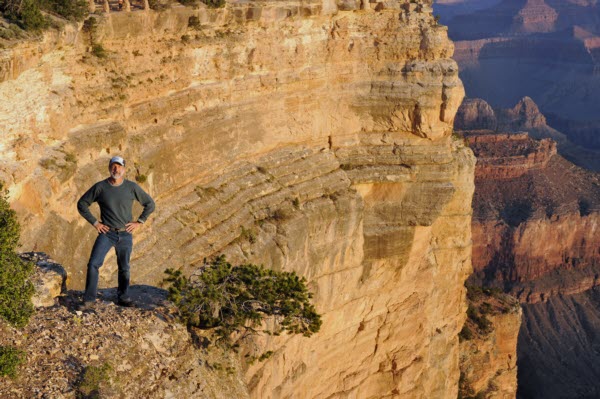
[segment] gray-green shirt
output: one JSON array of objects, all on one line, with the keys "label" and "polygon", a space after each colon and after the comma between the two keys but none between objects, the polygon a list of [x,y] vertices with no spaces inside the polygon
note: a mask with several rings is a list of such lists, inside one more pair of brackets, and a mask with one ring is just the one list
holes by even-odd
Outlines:
[{"label": "gray-green shirt", "polygon": [[[155,209],[155,204],[151,197],[136,183],[129,180],[125,180],[118,186],[113,186],[105,179],[93,185],[79,200],[77,204],[78,211],[89,223],[94,224],[97,220],[89,210],[89,206],[94,202],[98,202],[100,209],[100,218],[103,224],[107,225],[114,228],[123,229],[128,222],[138,221],[145,222],[148,217]],[[144,207],[142,214],[135,221],[132,217],[132,206],[135,199]]]}]

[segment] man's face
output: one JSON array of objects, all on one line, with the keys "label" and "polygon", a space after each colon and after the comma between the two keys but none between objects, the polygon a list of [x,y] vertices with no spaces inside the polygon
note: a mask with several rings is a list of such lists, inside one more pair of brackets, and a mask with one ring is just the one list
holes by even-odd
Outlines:
[{"label": "man's face", "polygon": [[125,167],[116,162],[109,165],[109,171],[112,178],[118,180],[122,178],[124,176],[125,172]]}]

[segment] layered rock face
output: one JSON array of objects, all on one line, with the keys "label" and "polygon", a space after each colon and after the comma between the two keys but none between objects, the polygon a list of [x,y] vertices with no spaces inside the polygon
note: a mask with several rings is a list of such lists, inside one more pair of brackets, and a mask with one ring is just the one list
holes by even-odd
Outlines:
[{"label": "layered rock face", "polygon": [[[157,211],[135,238],[132,275],[133,283],[158,284],[167,266],[192,271],[207,257],[224,252],[232,262],[254,262],[279,270],[293,270],[306,277],[324,321],[322,330],[316,337],[268,337],[254,343],[257,350],[274,350],[272,358],[260,364],[242,366],[251,397],[456,397],[458,389],[458,334],[465,318],[464,281],[471,270],[470,201],[472,195],[474,158],[463,142],[450,137],[454,116],[464,93],[445,28],[435,23],[429,2],[316,3],[234,2],[219,10],[175,8],[161,13],[116,13],[103,17],[93,36],[110,54],[101,60],[84,51],[91,41],[86,33],[60,40],[54,49],[43,54],[39,66],[10,73],[13,78],[0,84],[0,93],[15,100],[0,107],[4,129],[1,178],[9,183],[12,202],[22,220],[24,248],[48,251],[69,270],[70,287],[81,288],[95,231],[76,214],[75,201],[92,183],[106,176],[107,159],[117,154],[127,158],[130,179],[135,177],[157,201]],[[116,265],[111,257],[101,270],[102,284],[115,285]],[[20,46],[8,51],[13,60],[32,56]]]},{"label": "layered rock face", "polygon": [[456,59],[461,69],[461,76],[469,96],[483,98],[495,107],[510,107],[526,95],[533,98],[550,120],[552,126],[565,134],[571,146],[576,145],[583,147],[583,151],[564,154],[573,162],[584,167],[600,171],[600,164],[592,162],[579,162],[579,158],[599,158],[600,138],[600,124],[597,116],[600,110],[593,94],[598,92],[599,84],[598,73],[599,69],[600,5],[595,1],[527,0],[504,0],[496,4],[486,4],[484,8],[464,6],[459,16],[452,9],[462,7],[458,4],[453,6],[445,4],[437,10],[442,16],[442,21],[449,26],[450,37],[456,41]]},{"label": "layered rock face", "polygon": [[[499,134],[478,132],[467,138],[478,158],[473,228],[474,240],[473,262],[476,276],[487,283],[502,281],[504,288],[524,301],[537,302],[552,294],[579,292],[595,285],[596,275],[599,262],[597,250],[599,243],[597,239],[599,179],[597,175],[577,168],[556,154],[556,145],[549,140],[536,141],[523,134]],[[574,271],[571,278],[561,277]]]}]

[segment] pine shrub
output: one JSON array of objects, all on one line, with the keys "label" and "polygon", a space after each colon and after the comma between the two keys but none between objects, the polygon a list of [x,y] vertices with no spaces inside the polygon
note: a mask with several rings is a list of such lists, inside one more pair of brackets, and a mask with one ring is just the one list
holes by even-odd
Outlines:
[{"label": "pine shrub", "polygon": [[17,373],[17,367],[25,361],[25,352],[19,350],[14,347],[10,346],[0,346],[0,377],[4,377],[7,376],[11,378],[16,377]]},{"label": "pine shrub", "polygon": [[[277,335],[284,331],[293,334],[301,334],[308,337],[320,330],[321,319],[310,300],[312,296],[306,286],[306,280],[291,272],[279,272],[251,264],[234,266],[227,262],[224,256],[219,256],[214,261],[204,264],[197,275],[188,278],[179,271],[169,269],[164,272],[169,276],[164,280],[169,283],[169,298],[177,307],[181,320],[189,326],[213,331],[215,338],[214,342],[225,346],[234,347],[236,343],[234,337],[240,338],[250,334],[262,332]],[[260,326],[266,317],[274,317],[277,327],[275,331],[261,331]]]},{"label": "pine shrub", "polygon": [[10,208],[3,186],[0,182],[0,317],[16,327],[24,327],[35,310],[31,301],[35,289],[29,279],[34,271],[32,263],[22,261],[16,252],[19,238],[20,230],[15,211]]}]

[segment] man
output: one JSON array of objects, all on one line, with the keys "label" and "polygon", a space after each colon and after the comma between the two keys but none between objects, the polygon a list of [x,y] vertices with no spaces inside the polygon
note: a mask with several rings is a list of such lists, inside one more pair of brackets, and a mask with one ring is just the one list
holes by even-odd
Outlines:
[{"label": "man", "polygon": [[[84,297],[80,310],[86,310],[92,308],[96,299],[99,271],[110,248],[114,247],[116,252],[118,268],[118,304],[122,306],[132,306],[133,304],[128,292],[130,277],[130,270],[129,263],[132,250],[132,233],[143,225],[155,208],[154,200],[134,182],[124,179],[125,171],[125,160],[121,157],[115,156],[110,160],[108,168],[110,173],[110,177],[95,184],[80,198],[77,204],[78,211],[88,222],[94,226],[99,234],[94,244],[87,267],[86,285]],[[134,222],[132,216],[132,204],[135,199],[144,207],[142,214]],[[97,220],[89,210],[89,206],[94,202],[98,202],[100,209],[100,221]]]}]

